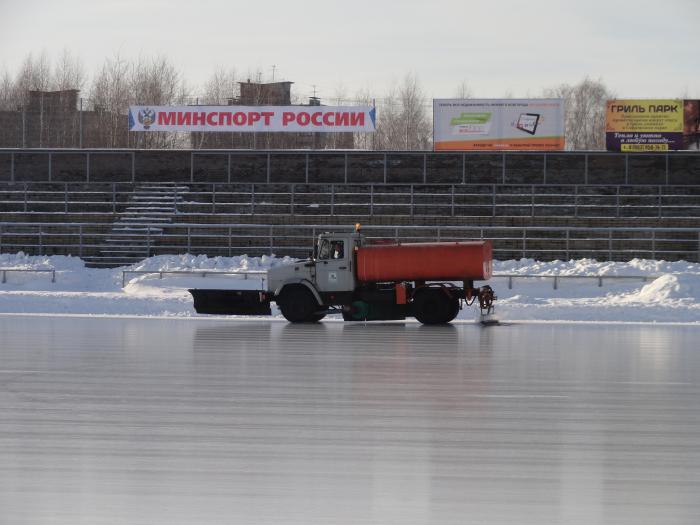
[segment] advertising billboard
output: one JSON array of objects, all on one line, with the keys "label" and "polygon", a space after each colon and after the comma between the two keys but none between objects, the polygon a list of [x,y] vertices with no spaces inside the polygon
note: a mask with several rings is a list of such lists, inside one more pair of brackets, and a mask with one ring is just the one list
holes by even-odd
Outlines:
[{"label": "advertising billboard", "polygon": [[565,149],[563,99],[434,99],[433,104],[434,126],[434,147],[435,151],[446,150],[533,150],[540,151]]},{"label": "advertising billboard", "polygon": [[683,139],[683,149],[696,151],[700,150],[700,100],[684,100],[684,116]]},{"label": "advertising billboard", "polygon": [[683,101],[678,99],[633,100],[625,99],[607,100],[606,115],[606,150],[613,151],[631,152],[640,151],[662,151],[683,149],[683,140],[684,120]]},{"label": "advertising billboard", "polygon": [[375,109],[371,107],[323,106],[139,106],[130,106],[129,111],[129,130],[140,132],[167,131],[198,132],[375,132]]}]

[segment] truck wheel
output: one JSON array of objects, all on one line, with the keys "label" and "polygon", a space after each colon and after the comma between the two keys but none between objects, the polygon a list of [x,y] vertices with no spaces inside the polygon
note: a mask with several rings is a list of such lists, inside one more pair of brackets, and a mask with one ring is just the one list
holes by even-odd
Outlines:
[{"label": "truck wheel", "polygon": [[450,322],[457,314],[459,310],[459,304],[457,299],[450,296],[440,289],[434,288],[427,288],[417,292],[413,304],[413,312],[416,319],[423,324],[444,324]]},{"label": "truck wheel", "polygon": [[449,317],[445,322],[449,323],[450,322],[454,319],[456,318],[459,313],[460,309],[459,299],[455,298],[451,298],[450,301],[450,308],[451,308]]},{"label": "truck wheel", "polygon": [[294,285],[285,287],[279,297],[277,303],[283,316],[290,322],[294,323],[313,322],[317,322],[326,315],[314,313],[319,310],[319,306],[310,291],[301,285]]}]

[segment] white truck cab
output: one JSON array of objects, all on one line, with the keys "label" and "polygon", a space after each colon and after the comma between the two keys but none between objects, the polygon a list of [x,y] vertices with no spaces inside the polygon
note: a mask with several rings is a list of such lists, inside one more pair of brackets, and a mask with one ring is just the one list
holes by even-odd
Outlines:
[{"label": "white truck cab", "polygon": [[353,266],[355,264],[354,257],[355,248],[360,246],[361,238],[358,233],[326,233],[319,236],[318,243],[314,260],[315,264],[315,276],[314,283],[320,292],[334,292],[353,291],[357,285]]}]

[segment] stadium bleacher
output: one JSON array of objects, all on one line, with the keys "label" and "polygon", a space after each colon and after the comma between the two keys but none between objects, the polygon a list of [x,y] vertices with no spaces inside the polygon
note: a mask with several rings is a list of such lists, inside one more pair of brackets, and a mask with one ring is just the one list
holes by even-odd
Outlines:
[{"label": "stadium bleacher", "polygon": [[91,264],[111,266],[130,263],[152,254],[186,251],[216,255],[276,253],[297,256],[308,254],[312,236],[321,228],[362,222],[375,235],[416,241],[443,238],[493,237],[498,258],[525,256],[545,259],[586,256],[616,260],[644,257],[699,260],[700,249],[700,155],[681,152],[658,154],[620,154],[600,152],[492,153],[254,151],[26,150],[0,150],[0,251],[79,255]]}]

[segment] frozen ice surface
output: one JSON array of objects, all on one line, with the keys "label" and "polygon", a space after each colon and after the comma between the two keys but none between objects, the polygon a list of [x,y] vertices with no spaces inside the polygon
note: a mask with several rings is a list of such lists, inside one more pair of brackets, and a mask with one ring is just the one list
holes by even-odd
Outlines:
[{"label": "frozen ice surface", "polygon": [[700,513],[700,359],[698,326],[551,324],[512,324],[486,328],[470,323],[436,327],[407,323],[322,323],[310,325],[235,320],[0,316],[0,524],[42,525],[317,524],[600,524],[695,524]]}]

